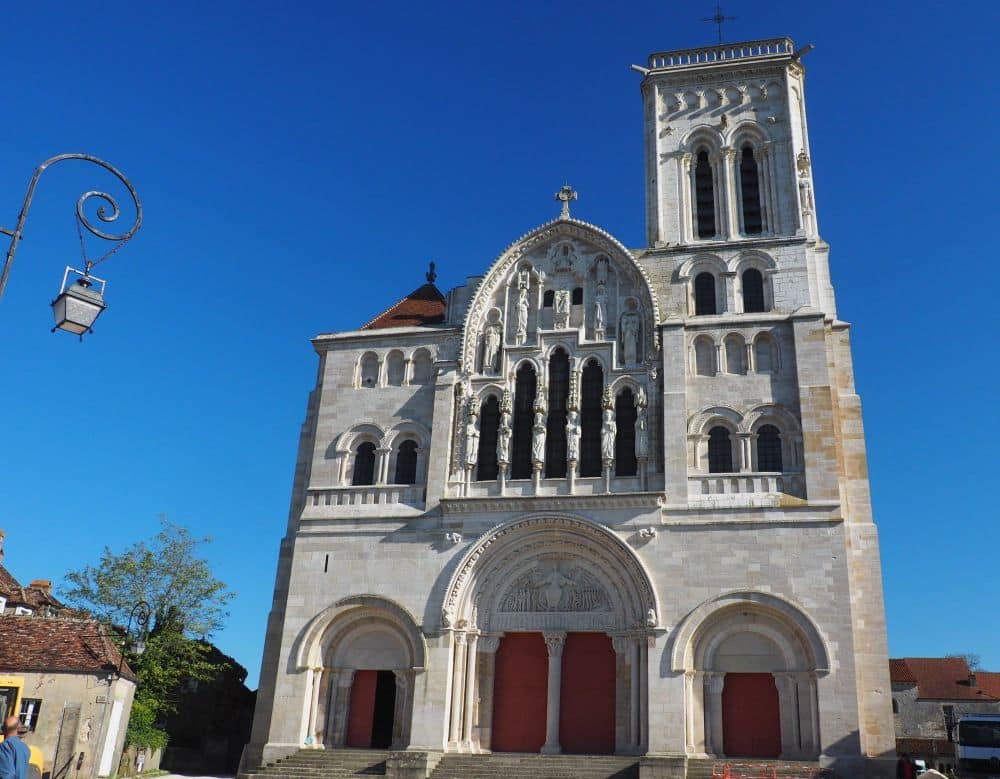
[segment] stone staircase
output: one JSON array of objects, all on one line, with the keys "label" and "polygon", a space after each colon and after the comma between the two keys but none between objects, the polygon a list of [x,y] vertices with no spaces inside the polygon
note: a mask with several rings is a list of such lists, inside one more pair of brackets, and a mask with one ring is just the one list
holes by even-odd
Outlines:
[{"label": "stone staircase", "polygon": [[541,755],[537,754],[496,753],[476,755],[446,754],[441,759],[429,779],[639,779],[639,758],[604,755]]},{"label": "stone staircase", "polygon": [[389,755],[387,751],[355,749],[310,750],[304,749],[290,756],[251,773],[240,773],[240,779],[337,779],[345,777],[386,776],[386,761]]},{"label": "stone staircase", "polygon": [[811,779],[819,770],[819,764],[814,762],[801,762],[770,760],[751,760],[735,758],[728,760],[720,759],[688,760],[686,779],[713,779],[713,771],[715,779],[725,776],[723,772],[724,767],[728,765],[730,772],[726,779]]}]

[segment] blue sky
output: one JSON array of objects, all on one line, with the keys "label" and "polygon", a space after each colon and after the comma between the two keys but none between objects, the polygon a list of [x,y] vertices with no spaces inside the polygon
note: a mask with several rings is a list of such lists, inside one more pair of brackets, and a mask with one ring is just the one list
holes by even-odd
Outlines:
[{"label": "blue sky", "polygon": [[[428,259],[436,259],[443,290],[483,271],[508,242],[558,213],[551,195],[567,180],[581,193],[573,212],[636,247],[644,243],[639,78],[626,67],[654,51],[712,43],[716,29],[699,21],[715,9],[707,2],[464,3],[25,3],[5,9],[4,123],[0,124],[0,225],[13,226],[31,170],[52,153],[82,150],[106,158],[130,175],[144,201],[145,225],[132,243],[101,267],[110,307],[85,343],[50,331],[50,302],[66,263],[80,264],[72,209],[81,191],[110,183],[96,170],[66,162],[43,176],[0,310],[4,426],[0,447],[0,526],[7,530],[6,565],[22,580],[54,578],[155,531],[159,513],[215,539],[207,551],[216,574],[239,593],[218,644],[257,675],[280,538],[285,528],[298,433],[317,363],[308,339],[317,332],[354,328],[422,282]],[[787,35],[817,47],[807,58],[807,99],[821,232],[829,243],[840,316],[853,323],[855,368],[864,405],[876,517],[881,533],[891,653],[904,656],[976,651],[986,667],[1000,671],[1000,637],[988,595],[996,589],[995,433],[982,412],[996,394],[996,266],[987,228],[995,223],[997,156],[990,141],[997,111],[991,84],[997,5],[991,2],[730,2],[728,40]]]}]

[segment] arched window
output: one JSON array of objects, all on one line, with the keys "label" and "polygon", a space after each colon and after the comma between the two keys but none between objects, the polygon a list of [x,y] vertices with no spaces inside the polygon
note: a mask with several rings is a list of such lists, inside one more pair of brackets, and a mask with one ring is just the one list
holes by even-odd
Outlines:
[{"label": "arched window", "polygon": [[545,476],[549,478],[560,478],[566,476],[567,460],[567,440],[566,435],[567,407],[569,388],[569,357],[563,349],[557,349],[552,355],[549,362],[548,409],[547,419]]},{"label": "arched window", "polygon": [[754,346],[755,354],[756,371],[759,373],[776,373],[779,367],[778,350],[777,345],[772,337],[765,332],[757,336]]},{"label": "arched window", "polygon": [[695,370],[697,375],[706,376],[714,376],[716,372],[715,361],[715,345],[709,337],[705,336],[701,336],[696,339],[694,344],[695,354]]},{"label": "arched window", "polygon": [[715,278],[711,273],[705,272],[701,272],[695,278],[694,283],[695,315],[713,315],[718,313],[717,309],[716,286]]},{"label": "arched window", "polygon": [[714,238],[716,234],[714,176],[712,167],[707,149],[697,152],[695,166],[695,208],[696,230],[698,238]]},{"label": "arched window", "polygon": [[745,343],[742,338],[737,334],[731,334],[725,338],[726,372],[730,374],[746,374],[746,350]]},{"label": "arched window", "polygon": [[583,368],[581,380],[581,440],[579,469],[581,477],[600,476],[602,471],[601,450],[602,398],[604,383],[603,370],[599,362],[592,359]]},{"label": "arched window", "polygon": [[553,307],[554,303],[554,290],[550,290],[545,291],[543,295],[543,307],[549,308]]},{"label": "arched window", "polygon": [[358,486],[367,485],[373,485],[375,482],[375,465],[376,449],[375,444],[369,441],[365,441],[360,444],[356,450],[352,472],[352,485]]},{"label": "arched window", "polygon": [[753,149],[751,145],[747,144],[742,148],[740,166],[740,185],[744,233],[748,235],[760,234],[763,229],[758,168]]},{"label": "arched window", "polygon": [[377,355],[369,351],[362,357],[360,365],[360,386],[368,388],[373,388],[378,384],[379,366],[379,361]]},{"label": "arched window", "polygon": [[480,431],[477,476],[477,480],[482,481],[494,480],[498,477],[499,469],[497,458],[497,444],[500,415],[498,398],[491,396],[481,405],[480,414]]},{"label": "arched window", "polygon": [[571,305],[583,305],[583,287],[577,287],[572,290]]},{"label": "arched window", "polygon": [[767,472],[779,472],[783,470],[781,442],[780,433],[776,427],[766,423],[757,430],[757,470]]},{"label": "arched window", "polygon": [[394,477],[393,484],[415,484],[417,480],[417,442],[411,439],[408,439],[401,442],[397,451]]},{"label": "arched window", "polygon": [[536,391],[536,374],[532,365],[524,363],[517,370],[515,385],[514,413],[512,437],[511,468],[511,479],[530,478],[532,473],[531,448],[533,416],[533,407]]},{"label": "arched window", "polygon": [[402,353],[398,351],[391,351],[387,357],[386,363],[387,369],[387,384],[393,386],[402,386],[404,377],[404,362]]},{"label": "arched window", "polygon": [[433,364],[429,352],[425,349],[418,349],[413,355],[412,359],[413,379],[413,384],[426,384],[433,382]]},{"label": "arched window", "polygon": [[715,426],[709,432],[708,450],[709,468],[709,473],[734,473],[732,444],[729,430],[721,426]]},{"label": "arched window", "polygon": [[615,445],[615,476],[634,476],[638,473],[635,451],[635,426],[637,415],[634,396],[630,388],[625,388],[616,398],[615,405],[617,430]]},{"label": "arched window", "polygon": [[750,268],[743,272],[741,279],[744,312],[749,313],[762,312],[766,310],[764,292],[763,274],[757,268]]}]

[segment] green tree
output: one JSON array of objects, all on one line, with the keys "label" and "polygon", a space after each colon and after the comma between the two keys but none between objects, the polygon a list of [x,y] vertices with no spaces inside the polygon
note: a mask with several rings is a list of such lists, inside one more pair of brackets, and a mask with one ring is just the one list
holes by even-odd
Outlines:
[{"label": "green tree", "polygon": [[151,611],[148,640],[142,656],[126,650],[126,660],[139,679],[127,736],[127,744],[154,748],[166,745],[166,734],[157,726],[166,714],[175,711],[181,686],[188,681],[209,681],[224,667],[211,661],[206,639],[221,627],[227,615],[226,605],[234,595],[225,584],[213,576],[206,560],[198,556],[200,547],[212,540],[208,537],[196,538],[188,530],[161,517],[161,530],[150,540],[137,542],[118,554],[105,547],[99,563],[68,574],[61,593],[70,605],[90,612],[121,635],[137,602],[146,601]]}]

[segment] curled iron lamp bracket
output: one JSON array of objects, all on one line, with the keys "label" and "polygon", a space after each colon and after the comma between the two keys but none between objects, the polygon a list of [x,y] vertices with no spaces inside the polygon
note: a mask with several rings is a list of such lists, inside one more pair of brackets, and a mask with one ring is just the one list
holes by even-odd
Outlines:
[{"label": "curled iron lamp bracket", "polygon": [[80,224],[91,234],[104,240],[121,242],[129,240],[140,228],[142,220],[142,206],[136,191],[123,173],[109,163],[94,156],[81,153],[67,153],[54,156],[40,164],[36,169],[29,183],[25,198],[14,230],[0,227],[0,233],[10,237],[10,241],[0,278],[0,298],[4,291],[17,247],[23,235],[23,229],[33,198],[39,178],[46,169],[55,164],[67,160],[80,160],[98,165],[113,174],[127,189],[132,198],[136,212],[135,220],[130,229],[122,233],[110,233],[101,229],[87,218],[84,207],[88,200],[95,199],[101,202],[96,211],[97,218],[101,223],[108,224],[118,220],[121,212],[117,201],[108,193],[97,190],[86,191],[77,201],[76,212]]}]

